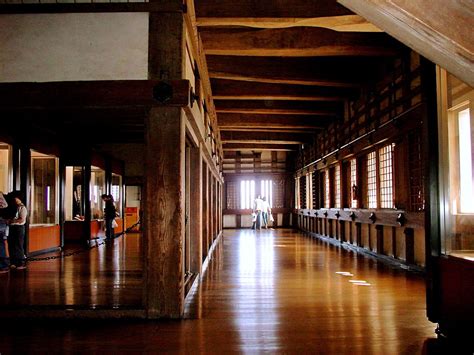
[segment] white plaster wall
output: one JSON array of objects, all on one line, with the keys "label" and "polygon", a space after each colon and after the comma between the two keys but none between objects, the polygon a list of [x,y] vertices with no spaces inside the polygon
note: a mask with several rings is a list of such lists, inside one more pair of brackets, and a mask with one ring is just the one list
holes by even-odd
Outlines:
[{"label": "white plaster wall", "polygon": [[0,82],[29,82],[95,80],[116,80],[147,79],[148,35],[148,13],[95,13],[93,14],[47,14],[25,15],[0,15]]},{"label": "white plaster wall", "polygon": [[236,216],[234,215],[224,215],[223,218],[223,227],[226,228],[235,228],[236,226]]}]

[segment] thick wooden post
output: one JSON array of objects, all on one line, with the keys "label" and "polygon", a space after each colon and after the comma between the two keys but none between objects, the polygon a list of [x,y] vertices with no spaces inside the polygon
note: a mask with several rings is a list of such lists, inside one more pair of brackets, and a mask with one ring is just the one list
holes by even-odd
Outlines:
[{"label": "thick wooden post", "polygon": [[192,252],[191,257],[191,271],[197,274],[201,274],[202,268],[202,203],[202,195],[203,191],[202,180],[202,165],[201,152],[200,148],[192,148],[190,160],[191,166],[190,216],[191,227],[191,248]]},{"label": "thick wooden post", "polygon": [[146,277],[146,306],[149,318],[157,318],[161,317],[174,318],[182,317],[184,298],[183,285],[184,281],[183,266],[183,245],[185,229],[185,186],[185,158],[185,142],[184,119],[181,108],[153,108],[146,122],[146,159],[145,212],[144,216],[145,226],[144,234],[146,245],[145,273]]},{"label": "thick wooden post", "polygon": [[[144,229],[145,251],[145,293],[144,302],[148,318],[180,318],[184,310],[184,296],[183,247],[185,228],[185,118],[182,108],[172,107],[153,107],[145,121],[145,194]],[[182,13],[150,13],[149,22],[149,79],[161,79],[165,80],[182,79],[184,71],[185,45],[184,19]]]},{"label": "thick wooden post", "polygon": [[209,234],[209,200],[208,196],[209,187],[208,183],[209,179],[208,168],[206,163],[202,162],[203,166],[203,170],[202,172],[203,176],[202,178],[203,194],[202,226],[202,230],[203,258],[202,262],[208,254],[209,248],[208,236]]}]

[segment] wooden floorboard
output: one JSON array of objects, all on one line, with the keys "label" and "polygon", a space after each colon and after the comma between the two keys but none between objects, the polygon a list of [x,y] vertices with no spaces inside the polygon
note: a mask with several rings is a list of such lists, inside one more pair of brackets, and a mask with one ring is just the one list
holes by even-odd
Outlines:
[{"label": "wooden floorboard", "polygon": [[[81,245],[70,245],[65,248],[65,254],[75,251],[84,251],[72,256],[59,259],[29,262],[27,270],[11,270],[9,274],[0,274],[0,310],[27,306],[55,308],[59,307],[86,308],[142,307],[143,268],[141,253],[141,238],[139,234],[129,234],[87,251]],[[57,252],[38,256],[40,258],[61,255]]]},{"label": "wooden floorboard", "polygon": [[[424,281],[421,276],[379,264],[374,260],[289,230],[226,230],[214,253],[201,282],[193,290],[186,308],[186,319],[179,321],[88,321],[48,321],[11,322],[0,333],[0,353],[49,352],[144,352],[190,354],[266,353],[289,354],[423,354],[435,336],[435,326],[426,319]],[[119,248],[115,251],[103,251],[120,259],[122,255]],[[365,280],[367,285],[350,283],[351,280]],[[354,276],[344,276],[336,272],[348,272]],[[119,276],[113,269],[104,273]],[[120,288],[120,294],[126,293],[128,288]],[[92,270],[90,288],[94,286]],[[25,289],[16,291],[19,296]]]}]

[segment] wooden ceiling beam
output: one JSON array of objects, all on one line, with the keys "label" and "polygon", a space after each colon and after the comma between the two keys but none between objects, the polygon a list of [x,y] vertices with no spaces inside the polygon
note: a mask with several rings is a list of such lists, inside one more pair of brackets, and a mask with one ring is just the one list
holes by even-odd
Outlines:
[{"label": "wooden ceiling beam", "polygon": [[361,17],[353,13],[333,0],[296,0],[288,1],[262,0],[258,1],[248,0],[235,1],[227,0],[199,0],[195,4],[198,26],[241,26],[261,28],[277,28],[301,26],[309,26],[329,28],[334,30],[347,31],[381,31]]},{"label": "wooden ceiling beam", "polygon": [[383,66],[387,65],[388,58],[336,57],[303,58],[253,57],[224,56],[207,55],[206,59],[210,77],[217,79],[229,79],[255,82],[288,84],[328,86],[354,88],[360,87],[360,83],[371,79]]},{"label": "wooden ceiling beam", "polygon": [[249,143],[256,144],[260,143],[271,144],[301,144],[306,143],[311,140],[311,136],[306,132],[296,133],[274,132],[249,132],[227,131],[221,131],[221,138],[223,143]]},{"label": "wooden ceiling beam", "polygon": [[29,83],[0,83],[0,108],[5,109],[49,109],[72,108],[115,108],[165,105],[170,106],[187,106],[190,101],[190,84],[188,80],[172,80],[167,82],[155,80],[120,80],[116,81],[84,81]]},{"label": "wooden ceiling beam", "polygon": [[245,127],[254,128],[252,127],[275,128],[302,129],[318,129],[324,127],[330,122],[330,118],[324,117],[318,117],[299,115],[281,115],[249,114],[227,113],[218,113],[218,125],[221,130],[232,129],[236,129]]},{"label": "wooden ceiling beam", "polygon": [[252,126],[254,127],[249,127],[231,128],[233,129],[227,128],[220,128],[221,132],[225,131],[240,132],[273,132],[296,133],[306,133],[306,134],[310,133],[314,134],[321,130],[325,128],[321,127],[315,128],[316,127],[302,129],[288,128],[274,128],[262,127]]},{"label": "wooden ceiling beam", "polygon": [[252,100],[288,100],[311,101],[343,101],[349,98],[355,98],[359,90],[351,89],[338,88],[330,87],[313,87],[305,85],[291,85],[263,83],[253,83],[245,81],[218,79],[213,79],[211,82],[214,99]]},{"label": "wooden ceiling beam", "polygon": [[377,27],[363,18],[363,17],[356,15],[347,15],[343,16],[335,16],[308,18],[298,18],[250,17],[200,17],[197,22],[198,26],[202,27],[223,26],[237,26],[257,28],[268,28],[266,29],[277,28],[304,27],[317,27],[330,29],[335,31],[348,32],[383,32]]},{"label": "wooden ceiling beam", "polygon": [[252,0],[200,0],[195,2],[195,9],[197,18],[206,17],[222,17],[226,18],[239,17],[246,17],[295,18],[308,18],[332,16],[352,15],[353,13],[333,0],[260,0],[256,1]]},{"label": "wooden ceiling beam", "polygon": [[261,114],[309,115],[314,116],[337,116],[342,114],[343,105],[336,102],[316,102],[294,101],[253,101],[231,100],[215,100],[216,113],[238,113]]},{"label": "wooden ceiling beam", "polygon": [[244,143],[224,143],[223,148],[224,152],[227,151],[285,151],[289,152],[290,151],[297,151],[299,144],[290,145],[288,144],[264,144],[260,143],[256,144]]},{"label": "wooden ceiling beam", "polygon": [[209,55],[263,56],[313,57],[320,56],[394,56],[400,52],[400,46],[396,40],[383,33],[370,33],[338,32],[322,28],[300,27],[280,29],[267,29],[233,28],[229,29],[201,28],[200,33],[204,47],[204,52]]}]

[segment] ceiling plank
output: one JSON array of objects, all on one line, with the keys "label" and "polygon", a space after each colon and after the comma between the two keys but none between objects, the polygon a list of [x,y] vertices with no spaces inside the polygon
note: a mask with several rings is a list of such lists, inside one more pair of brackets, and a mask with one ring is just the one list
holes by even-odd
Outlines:
[{"label": "ceiling plank", "polygon": [[227,113],[218,113],[218,125],[221,130],[226,129],[230,129],[246,127],[285,128],[294,129],[312,129],[321,128],[327,125],[331,121],[327,118],[298,115],[295,116],[291,115],[281,115],[249,114]]},{"label": "ceiling plank", "polygon": [[226,151],[294,151],[298,150],[299,144],[290,145],[286,144],[264,144],[260,143],[256,144],[244,143],[223,143],[223,150]]},{"label": "ceiling plank", "polygon": [[311,101],[343,101],[349,98],[355,98],[358,93],[355,89],[349,89],[330,87],[313,87],[305,85],[272,84],[268,83],[253,83],[245,81],[218,79],[213,79],[211,82],[214,99],[252,100],[288,100]]},{"label": "ceiling plank", "polygon": [[233,0],[200,0],[195,2],[196,15],[198,18],[205,17],[264,17],[287,18],[307,18],[349,15],[354,14],[349,10],[333,0],[241,0],[237,1]]},{"label": "ceiling plank", "polygon": [[197,21],[197,25],[202,27],[223,26],[239,26],[257,28],[279,28],[302,27],[317,27],[330,29],[335,31],[348,32],[383,32],[377,27],[363,18],[363,17],[356,15],[346,15],[342,16],[333,16],[306,18],[298,17],[300,18],[254,17],[200,17]]},{"label": "ceiling plank", "polygon": [[312,57],[319,56],[393,56],[399,53],[399,43],[384,33],[371,33],[337,32],[323,28],[301,27],[278,29],[259,29],[243,28],[220,29],[202,27],[200,33],[204,47],[204,53],[212,55],[266,56]]},{"label": "ceiling plank", "polygon": [[271,144],[301,144],[310,141],[312,135],[308,134],[307,132],[297,133],[273,132],[249,132],[227,131],[221,131],[221,138],[224,143],[252,143],[256,144],[260,143]]},{"label": "ceiling plank", "polygon": [[[256,82],[273,83],[343,87],[356,88],[360,87],[360,83],[370,79],[388,63],[383,58],[337,57],[301,58],[257,57],[220,56],[206,55],[209,77],[219,79],[230,79]],[[359,70],[354,70],[355,66]]]},{"label": "ceiling plank", "polygon": [[336,102],[316,102],[294,101],[253,101],[231,100],[215,100],[216,113],[242,113],[265,114],[281,114],[302,115],[325,116],[337,116],[342,114],[343,105]]}]

